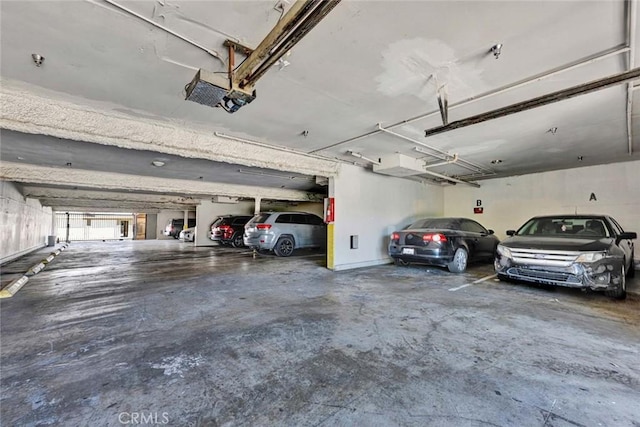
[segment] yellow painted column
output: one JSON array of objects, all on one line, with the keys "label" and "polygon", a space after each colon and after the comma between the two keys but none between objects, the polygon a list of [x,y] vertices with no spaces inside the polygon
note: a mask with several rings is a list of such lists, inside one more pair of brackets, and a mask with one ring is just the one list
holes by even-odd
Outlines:
[{"label": "yellow painted column", "polygon": [[327,268],[333,270],[334,268],[334,224],[330,222],[327,226]]}]

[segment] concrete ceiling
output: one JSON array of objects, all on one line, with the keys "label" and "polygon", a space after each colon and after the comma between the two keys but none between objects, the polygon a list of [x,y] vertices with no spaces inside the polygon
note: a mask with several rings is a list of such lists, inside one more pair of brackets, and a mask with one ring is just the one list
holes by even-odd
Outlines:
[{"label": "concrete ceiling", "polygon": [[[209,49],[208,53],[103,0],[82,1],[4,1],[0,2],[3,94],[2,143],[3,178],[31,185],[42,170],[65,171],[67,163],[86,172],[85,182],[100,182],[100,178],[87,175],[107,173],[118,183],[133,175],[166,179],[174,195],[211,195],[225,184],[239,185],[239,196],[259,195],[264,187],[273,198],[305,198],[272,191],[323,192],[313,177],[335,173],[326,160],[356,162],[370,168],[371,163],[350,153],[374,160],[399,153],[432,163],[440,160],[415,150],[445,152],[477,166],[469,168],[458,163],[434,167],[432,171],[465,179],[487,178],[640,159],[639,96],[626,83],[501,118],[425,138],[425,131],[442,125],[436,94],[440,86],[448,95],[450,122],[634,69],[637,44],[635,1],[462,2],[343,1],[284,58],[289,65],[276,64],[256,85],[257,99],[233,114],[184,100],[184,87],[199,68],[224,73],[229,62],[224,39],[233,39],[255,48],[281,17],[280,4],[290,8],[290,2],[274,1],[115,1],[120,5]],[[131,195],[125,202],[135,204],[135,195],[154,191],[145,187],[120,189]],[[168,159],[166,168],[154,168],[148,165],[155,158]],[[88,186],[84,189],[118,192],[116,186]],[[254,145],[224,139],[226,135],[261,143]],[[60,176],[60,190],[78,186]],[[39,68],[30,57],[34,52],[46,58]],[[502,52],[497,60],[489,49],[501,42]],[[378,124],[414,142],[378,130]],[[164,130],[145,139],[148,127]],[[211,185],[193,192],[192,185]],[[58,195],[68,203],[69,192]],[[54,206],[54,198],[40,197]]]}]

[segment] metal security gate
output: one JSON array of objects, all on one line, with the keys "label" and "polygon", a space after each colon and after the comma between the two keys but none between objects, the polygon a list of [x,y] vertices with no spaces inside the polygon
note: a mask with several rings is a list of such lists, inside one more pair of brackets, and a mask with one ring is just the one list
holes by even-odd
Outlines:
[{"label": "metal security gate", "polygon": [[56,234],[61,241],[117,240],[134,239],[134,233],[135,215],[131,213],[86,213],[70,212],[68,213],[56,212]]}]

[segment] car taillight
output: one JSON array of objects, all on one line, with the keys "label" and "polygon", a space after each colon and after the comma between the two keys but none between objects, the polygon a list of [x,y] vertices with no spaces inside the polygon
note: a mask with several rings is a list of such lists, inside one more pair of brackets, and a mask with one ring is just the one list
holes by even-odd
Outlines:
[{"label": "car taillight", "polygon": [[268,230],[273,226],[270,224],[257,224],[256,228],[259,230]]},{"label": "car taillight", "polygon": [[435,233],[437,234],[427,234],[423,235],[423,241],[426,242],[432,241],[435,242],[443,242],[447,241],[447,240],[446,236],[440,233]]},{"label": "car taillight", "polygon": [[391,234],[391,240],[399,240],[400,238],[400,237],[399,233],[395,233],[395,232]]}]

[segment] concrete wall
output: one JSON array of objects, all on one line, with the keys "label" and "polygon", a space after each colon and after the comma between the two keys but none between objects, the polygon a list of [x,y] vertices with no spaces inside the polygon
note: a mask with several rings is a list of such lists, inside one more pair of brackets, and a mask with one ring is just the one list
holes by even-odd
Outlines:
[{"label": "concrete wall", "polygon": [[[443,187],[422,184],[408,180],[379,175],[359,167],[343,165],[337,177],[330,179],[329,196],[335,198],[335,214],[333,254],[334,270],[340,270],[388,263],[392,260],[387,255],[387,248],[391,232],[407,225],[417,218],[443,215]],[[350,249],[350,238],[353,234],[358,236],[358,249]]]},{"label": "concrete wall", "polygon": [[[163,232],[169,220],[174,219],[180,219],[184,218],[184,211],[180,210],[165,210],[167,211],[162,211],[157,214],[157,222],[156,226],[157,232],[157,239],[162,240],[170,239],[172,241],[173,237],[163,235]],[[196,218],[196,211],[190,211],[188,218]]]},{"label": "concrete wall", "polygon": [[10,182],[0,181],[0,233],[2,240],[0,247],[0,263],[6,262],[46,245],[48,235],[52,234],[52,208],[43,207],[38,200],[23,197],[16,185]]},{"label": "concrete wall", "polygon": [[255,203],[252,201],[243,201],[233,204],[216,203],[206,200],[202,200],[200,204],[196,208],[196,233],[195,246],[215,246],[219,245],[209,239],[208,234],[211,224],[217,216],[230,214],[243,215],[253,215]]},{"label": "concrete wall", "polygon": [[[481,189],[462,186],[446,187],[445,191],[444,206],[445,216],[463,216],[475,219],[482,223],[485,227],[494,229],[499,238],[506,238],[506,229],[516,229],[532,216],[559,213],[585,213],[608,214],[615,218],[626,231],[635,231],[640,233],[640,161],[635,161],[526,175],[513,177],[481,181]],[[474,216],[473,209],[476,205],[477,200],[481,200],[485,213]],[[640,251],[636,251],[636,260],[640,255]],[[590,200],[592,193],[597,200]]]}]

